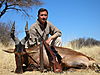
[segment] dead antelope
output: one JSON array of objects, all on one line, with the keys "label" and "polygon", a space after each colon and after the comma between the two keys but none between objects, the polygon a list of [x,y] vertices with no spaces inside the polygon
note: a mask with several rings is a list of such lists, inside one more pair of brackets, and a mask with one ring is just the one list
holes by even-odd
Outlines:
[{"label": "dead antelope", "polygon": [[[40,49],[39,45],[34,46],[31,48],[27,48],[26,50],[25,45],[26,41],[29,39],[28,24],[27,22],[25,29],[26,35],[26,37],[20,41],[18,38],[16,38],[14,34],[15,30],[15,23],[14,23],[11,30],[11,36],[12,38],[15,42],[15,51],[14,49],[16,64],[16,68],[15,72],[18,73],[23,73],[23,64],[25,64],[27,68],[28,67],[29,67],[30,64],[32,64],[36,67],[38,67],[36,68],[40,67],[39,62],[40,64],[40,58],[39,53],[40,55]],[[61,63],[62,70],[64,70],[66,67],[66,71],[67,70],[71,68],[80,69],[84,69],[89,68],[95,65],[98,69],[97,71],[100,72],[100,66],[96,65],[98,64],[94,64],[95,62],[95,60],[93,58],[89,57],[88,56],[83,54],[79,52],[77,52],[68,48],[58,47],[54,47],[57,52],[61,55],[61,59],[62,58],[60,63]],[[43,55],[44,63],[43,61],[44,67],[45,68],[47,69],[50,68],[50,61],[47,60],[49,60],[48,57],[46,50],[43,49]],[[31,54],[28,54],[29,51]],[[34,53],[31,53],[32,52]]]},{"label": "dead antelope", "polygon": [[28,59],[28,55],[25,49],[25,44],[26,42],[29,38],[28,23],[27,21],[25,28],[26,35],[27,36],[20,41],[17,37],[16,38],[14,34],[15,32],[15,23],[14,21],[11,31],[11,37],[14,41],[15,43],[15,47],[14,51],[15,55],[16,67],[16,68],[15,72],[18,73],[23,73],[23,64],[25,64],[27,68],[29,65],[30,65]]}]

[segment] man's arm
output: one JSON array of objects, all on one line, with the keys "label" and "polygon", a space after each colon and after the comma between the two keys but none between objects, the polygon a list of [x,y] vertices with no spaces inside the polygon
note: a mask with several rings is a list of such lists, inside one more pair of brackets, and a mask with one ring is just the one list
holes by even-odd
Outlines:
[{"label": "man's arm", "polygon": [[55,39],[57,36],[55,35],[53,35],[49,37],[46,41],[47,44],[49,44],[51,40]]},{"label": "man's arm", "polygon": [[54,39],[61,36],[62,34],[60,30],[52,24],[49,22],[48,23],[50,26],[50,32],[51,36],[46,40],[47,41],[45,42],[49,44],[51,40],[55,40]]}]

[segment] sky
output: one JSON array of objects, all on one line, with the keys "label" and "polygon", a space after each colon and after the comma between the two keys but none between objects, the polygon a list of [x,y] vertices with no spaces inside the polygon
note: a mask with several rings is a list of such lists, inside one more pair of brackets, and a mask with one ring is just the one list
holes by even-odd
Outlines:
[{"label": "sky", "polygon": [[2,18],[1,16],[0,23],[1,21],[6,22],[10,20],[15,21],[16,23],[16,28],[19,28],[17,29],[23,32],[21,33],[17,36],[21,39],[25,36],[24,31],[24,29],[26,21],[28,21],[29,25],[29,29],[30,28],[31,24],[35,23],[37,18],[37,12],[39,8],[45,8],[49,11],[49,15],[48,20],[49,21],[62,31],[62,39],[63,43],[66,43],[72,40],[80,38],[93,38],[100,41],[100,0],[41,0],[45,3],[41,6],[34,7],[34,10],[29,12],[33,15],[33,17],[29,19],[30,18],[26,18],[19,15],[18,13],[9,11],[10,12],[7,12]]}]

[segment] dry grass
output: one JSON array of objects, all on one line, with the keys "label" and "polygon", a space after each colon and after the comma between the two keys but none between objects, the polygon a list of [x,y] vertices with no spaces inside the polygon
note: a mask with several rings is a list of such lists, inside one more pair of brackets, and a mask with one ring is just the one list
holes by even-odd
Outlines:
[{"label": "dry grass", "polygon": [[[0,75],[18,75],[14,73],[15,67],[15,63],[14,54],[9,54],[2,51],[2,49],[7,49],[7,48],[1,45],[0,44],[1,49],[0,47]],[[100,75],[100,74],[93,71],[89,69],[90,70],[84,70],[76,72],[68,72],[64,71],[64,73],[60,73],[62,74],[58,73],[49,72],[45,73],[41,73],[38,71],[34,71],[28,72],[30,71],[25,72],[22,74],[20,75]],[[85,47],[76,51],[79,51],[87,55],[92,57],[93,58],[98,62],[100,62],[100,47],[94,46],[96,47],[88,48]]]}]

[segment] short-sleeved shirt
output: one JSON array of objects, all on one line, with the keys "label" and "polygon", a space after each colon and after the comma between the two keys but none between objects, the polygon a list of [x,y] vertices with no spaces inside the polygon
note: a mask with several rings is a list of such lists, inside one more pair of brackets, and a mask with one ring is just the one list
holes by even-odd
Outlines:
[{"label": "short-sleeved shirt", "polygon": [[[60,37],[62,34],[61,31],[51,23],[49,21],[46,22],[46,26],[45,29],[42,30],[40,26],[41,25],[40,22],[38,20],[36,21],[37,22],[31,25],[29,32],[30,32],[30,40],[29,40],[29,43],[31,45],[31,44],[35,44],[37,42],[39,45],[41,41],[41,36],[42,36],[43,40],[47,40],[49,36],[49,33],[50,35],[54,35],[55,33],[56,37]],[[40,36],[40,35],[42,35]],[[37,32],[38,31],[38,32]]]}]

